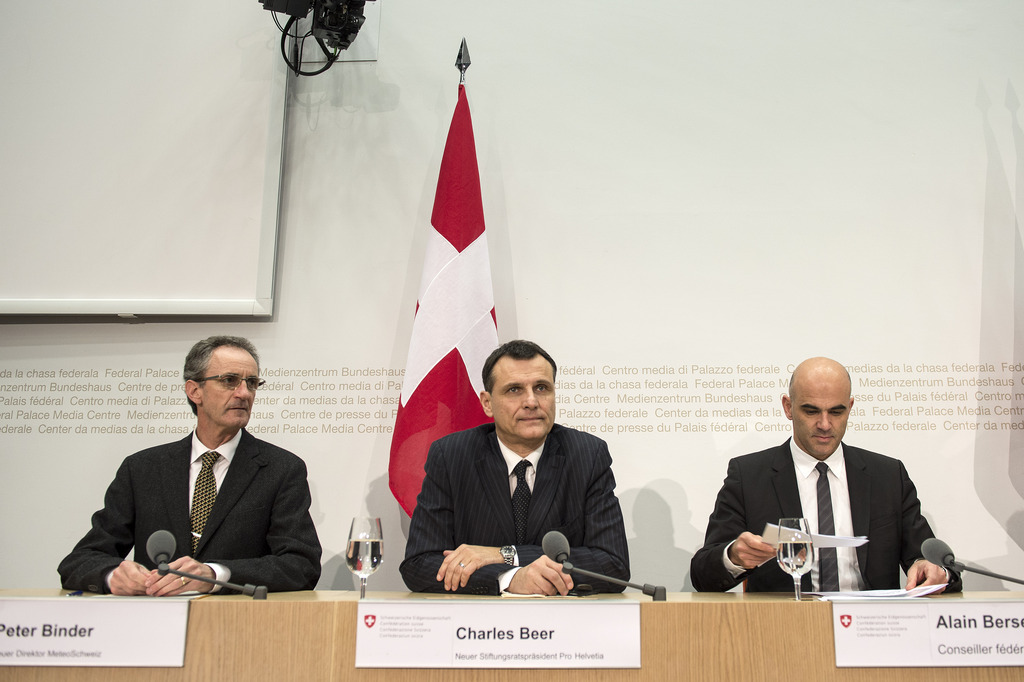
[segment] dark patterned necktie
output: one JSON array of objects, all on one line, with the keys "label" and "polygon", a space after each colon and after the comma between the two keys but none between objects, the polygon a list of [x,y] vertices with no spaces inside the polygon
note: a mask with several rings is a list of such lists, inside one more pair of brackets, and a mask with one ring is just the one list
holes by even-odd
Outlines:
[{"label": "dark patterned necktie", "polygon": [[[818,472],[817,489],[818,511],[818,533],[824,535],[835,535],[833,508],[830,490],[830,486],[827,475],[829,470],[828,465],[820,461],[816,466]],[[836,547],[819,548],[819,572],[820,592],[834,592],[839,591],[839,580]]]},{"label": "dark patterned necktie", "polygon": [[517,464],[513,471],[517,479],[517,484],[512,496],[512,507],[515,524],[516,536],[516,544],[521,545],[525,543],[527,521],[531,496],[531,492],[526,480],[526,471],[528,467],[532,466],[530,462],[524,459]]},{"label": "dark patterned necktie", "polygon": [[218,452],[207,451],[202,457],[202,466],[195,484],[191,512],[192,550],[192,556],[194,556],[205,525],[217,495],[216,482],[212,469],[214,464],[220,456]]}]

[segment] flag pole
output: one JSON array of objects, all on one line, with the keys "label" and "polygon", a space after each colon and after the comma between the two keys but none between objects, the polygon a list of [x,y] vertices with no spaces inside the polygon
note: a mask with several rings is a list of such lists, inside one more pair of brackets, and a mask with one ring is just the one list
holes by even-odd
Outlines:
[{"label": "flag pole", "polygon": [[[498,346],[495,309],[484,221],[482,197],[471,118],[464,83],[460,81],[458,97],[441,161],[424,258],[424,266],[390,450],[389,485],[396,499],[407,514],[412,515],[424,480],[424,469],[430,444],[441,437],[493,421],[484,412],[478,395],[485,389],[481,369],[489,354]],[[455,64],[463,76],[471,61],[464,38]]]}]

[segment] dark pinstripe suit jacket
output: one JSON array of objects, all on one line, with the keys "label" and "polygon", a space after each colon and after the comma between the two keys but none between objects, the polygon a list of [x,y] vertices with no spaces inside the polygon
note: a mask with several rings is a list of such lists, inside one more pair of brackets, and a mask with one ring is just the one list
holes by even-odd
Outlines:
[{"label": "dark pinstripe suit jacket", "polygon": [[[305,464],[298,456],[244,432],[212,509],[194,558],[202,562],[219,563],[231,569],[231,583],[263,585],[272,591],[313,590],[320,576],[321,547],[309,511],[311,501]],[[144,450],[125,459],[106,493],[103,508],[92,516],[92,528],[58,567],[64,588],[106,592],[104,578],[135,547],[135,561],[151,569],[156,567],[145,552],[147,539],[155,530],[169,530],[176,538],[177,550],[173,559],[190,554],[191,546],[188,485],[192,434],[182,440]]]},{"label": "dark pinstripe suit jacket", "polygon": [[[793,580],[773,560],[733,578],[722,564],[724,548],[746,530],[759,535],[767,522],[776,523],[780,518],[803,516],[790,445],[788,440],[780,446],[732,459],[729,463],[727,475],[708,523],[704,545],[691,559],[691,580],[697,591],[726,591],[746,579],[748,591],[789,592],[793,587]],[[897,459],[843,444],[854,534],[868,536],[869,542],[857,548],[858,563],[867,589],[897,589],[900,585],[900,566],[905,571],[921,556],[920,547],[924,540],[934,535],[922,514],[915,487],[902,463]],[[947,591],[958,591],[962,586],[958,577],[953,574]]]},{"label": "dark pinstripe suit jacket", "polygon": [[[431,445],[425,466],[425,478],[411,522],[405,558],[399,569],[409,590],[420,592],[444,592],[444,584],[435,580],[445,550],[468,544],[499,547],[516,544],[507,467],[499,449],[493,423],[441,437]],[[528,520],[526,544],[517,546],[520,565],[526,565],[542,556],[541,539],[550,529],[562,532],[570,542],[572,562],[581,568],[624,580],[629,578],[628,550],[620,507],[615,495],[611,459],[606,443],[597,437],[555,424],[549,434],[538,465]],[[480,594],[498,594],[498,575],[508,569],[504,564],[492,564],[475,571],[461,592]],[[623,588],[609,583],[589,581],[596,590],[619,593]]]}]

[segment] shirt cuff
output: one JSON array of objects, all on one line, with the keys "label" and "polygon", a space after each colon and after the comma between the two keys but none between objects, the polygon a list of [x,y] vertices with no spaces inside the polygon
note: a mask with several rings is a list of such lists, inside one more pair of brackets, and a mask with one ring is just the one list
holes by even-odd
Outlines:
[{"label": "shirt cuff", "polygon": [[748,570],[733,563],[729,557],[729,550],[736,540],[732,541],[724,548],[722,559],[723,565],[732,577],[737,577]]},{"label": "shirt cuff", "polygon": [[499,575],[499,592],[505,592],[508,588],[514,576],[520,567],[516,566],[507,571],[506,571]]},{"label": "shirt cuff", "polygon": [[[214,579],[222,582],[226,582],[230,581],[231,574],[231,570],[227,567],[223,565],[215,563],[206,563],[214,572]],[[221,586],[212,584],[210,593],[215,593],[221,591]]]}]

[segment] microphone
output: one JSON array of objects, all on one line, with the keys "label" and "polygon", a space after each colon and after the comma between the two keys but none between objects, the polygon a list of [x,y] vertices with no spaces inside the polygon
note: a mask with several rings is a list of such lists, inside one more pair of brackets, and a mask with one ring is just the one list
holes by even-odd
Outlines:
[{"label": "microphone", "polygon": [[158,565],[169,562],[176,548],[176,541],[173,535],[169,531],[163,530],[158,530],[151,534],[146,545],[146,551],[151,560]]},{"label": "microphone", "polygon": [[936,538],[928,538],[923,543],[921,547],[922,554],[927,561],[945,568],[960,571],[964,569],[964,565],[955,561],[954,553],[946,543]]},{"label": "microphone", "polygon": [[667,592],[665,587],[647,584],[641,585],[632,583],[575,567],[568,559],[570,552],[570,546],[568,540],[561,532],[553,530],[546,533],[542,540],[542,550],[546,556],[557,563],[561,564],[563,572],[574,576],[578,574],[585,577],[601,580],[625,587],[629,587],[640,590],[646,595],[652,596],[653,601],[666,601]]},{"label": "microphone", "polygon": [[268,587],[249,584],[243,586],[177,570],[169,567],[168,562],[176,550],[176,540],[171,532],[164,530],[158,530],[151,534],[146,544],[146,550],[149,557],[157,566],[157,571],[159,575],[163,576],[169,573],[194,580],[235,590],[251,596],[256,600],[267,600]]},{"label": "microphone", "polygon": [[960,572],[965,571],[973,572],[999,579],[1024,585],[1024,581],[995,573],[976,567],[972,567],[956,561],[952,549],[944,542],[936,538],[929,538],[922,543],[921,550],[925,560],[951,570]]},{"label": "microphone", "polygon": [[542,538],[542,549],[544,554],[556,562],[561,564],[569,558],[570,552],[570,547],[566,537],[561,533],[557,531],[550,531]]}]

